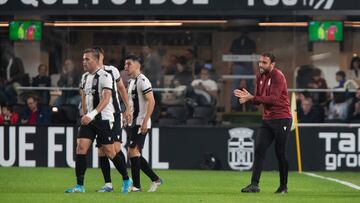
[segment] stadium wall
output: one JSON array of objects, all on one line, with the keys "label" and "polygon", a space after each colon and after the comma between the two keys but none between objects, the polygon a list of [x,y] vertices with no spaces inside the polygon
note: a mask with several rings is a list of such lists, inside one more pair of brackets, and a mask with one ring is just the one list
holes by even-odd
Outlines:
[{"label": "stadium wall", "polygon": [[[147,139],[142,153],[149,161],[154,168],[161,169],[213,169],[236,170],[249,170],[252,165],[254,150],[254,144],[257,128],[239,127],[235,128],[217,127],[163,127],[152,129],[151,135]],[[0,126],[0,167],[7,167],[16,166],[23,167],[75,167],[74,150],[78,126]],[[308,171],[360,171],[360,128],[348,126],[342,127],[334,127],[324,125],[317,127],[300,127],[300,140],[303,170]],[[297,170],[297,160],[295,140],[293,133],[289,139],[288,152],[290,170]],[[267,158],[264,166],[264,170],[277,170],[277,163],[273,146],[268,149]],[[93,147],[90,151],[88,157],[88,167],[98,167],[97,149]],[[126,142],[126,132],[123,130],[123,141]]]}]

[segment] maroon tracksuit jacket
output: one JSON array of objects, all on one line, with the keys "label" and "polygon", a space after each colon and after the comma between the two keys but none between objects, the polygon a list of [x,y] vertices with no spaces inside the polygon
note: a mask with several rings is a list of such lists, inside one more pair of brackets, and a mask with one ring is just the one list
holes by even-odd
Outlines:
[{"label": "maroon tracksuit jacket", "polygon": [[270,72],[262,74],[258,74],[256,78],[256,91],[254,97],[252,101],[256,105],[263,104],[264,108],[262,119],[265,120],[277,119],[286,118],[292,118],[288,93],[287,87],[287,83],[285,77],[279,69],[275,68]]}]

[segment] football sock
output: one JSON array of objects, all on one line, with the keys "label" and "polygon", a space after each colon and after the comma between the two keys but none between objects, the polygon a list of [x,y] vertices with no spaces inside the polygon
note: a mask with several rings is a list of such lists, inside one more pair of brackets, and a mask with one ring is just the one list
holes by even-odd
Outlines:
[{"label": "football sock", "polygon": [[123,161],[126,167],[126,162],[127,162],[124,154],[121,150],[116,154],[120,156],[120,157]]},{"label": "football sock", "polygon": [[136,188],[141,188],[140,179],[140,170],[141,164],[140,157],[133,157],[131,158],[130,159],[131,165],[131,169],[133,181],[133,186],[138,187]]},{"label": "football sock", "polygon": [[159,179],[159,178],[154,172],[151,168],[147,161],[146,162],[145,158],[141,156],[140,158],[141,166],[141,170],[153,181],[155,181]]},{"label": "football sock", "polygon": [[86,169],[86,155],[78,154],[76,156],[76,162],[75,169],[77,180],[77,184],[80,185],[84,185],[84,176]]},{"label": "football sock", "polygon": [[112,159],[112,163],[113,162],[115,167],[122,176],[123,180],[127,180],[129,179],[126,167],[123,161],[119,155],[118,154]]},{"label": "football sock", "polygon": [[104,178],[104,182],[107,183],[111,183],[111,176],[110,167],[110,163],[107,156],[103,156],[99,157],[99,160],[102,173]]}]

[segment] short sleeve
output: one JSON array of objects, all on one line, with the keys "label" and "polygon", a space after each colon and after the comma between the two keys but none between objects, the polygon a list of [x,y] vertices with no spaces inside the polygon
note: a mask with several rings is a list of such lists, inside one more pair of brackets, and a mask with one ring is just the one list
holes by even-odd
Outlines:
[{"label": "short sleeve", "polygon": [[113,88],[112,89],[113,85],[113,81],[112,78],[109,73],[105,72],[107,73],[102,74],[99,78],[100,81],[103,89],[108,89],[112,90]]},{"label": "short sleeve", "polygon": [[111,68],[114,79],[116,82],[119,82],[120,80],[121,79],[119,70],[115,67],[114,66],[110,66]]},{"label": "short sleeve", "polygon": [[150,81],[145,77],[141,77],[140,79],[139,77],[138,85],[143,94],[143,95],[147,94],[147,93],[152,91],[152,87]]}]

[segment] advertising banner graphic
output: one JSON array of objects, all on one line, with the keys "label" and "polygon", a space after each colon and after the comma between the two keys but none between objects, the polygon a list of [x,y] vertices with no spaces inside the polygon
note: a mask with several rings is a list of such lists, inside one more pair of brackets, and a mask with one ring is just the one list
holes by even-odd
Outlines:
[{"label": "advertising banner graphic", "polygon": [[[258,128],[242,127],[227,128],[223,127],[169,127],[153,128],[147,137],[142,154],[155,169],[201,169],[204,163],[204,157],[210,155],[219,162],[219,168],[225,170],[251,170],[254,158],[255,142]],[[16,166],[23,167],[74,167],[77,126],[0,126],[0,167],[7,167]],[[335,127],[327,126],[325,127],[300,127],[300,138],[303,171],[360,171],[360,127]],[[294,134],[292,133],[288,140],[287,156],[290,170],[297,170],[297,159]],[[275,155],[274,144],[268,148],[263,170],[277,170],[277,160]],[[88,167],[98,167],[97,149],[94,144],[87,155]],[[123,130],[123,141],[125,144],[127,137],[126,132]],[[127,154],[123,144],[123,151]]]}]

